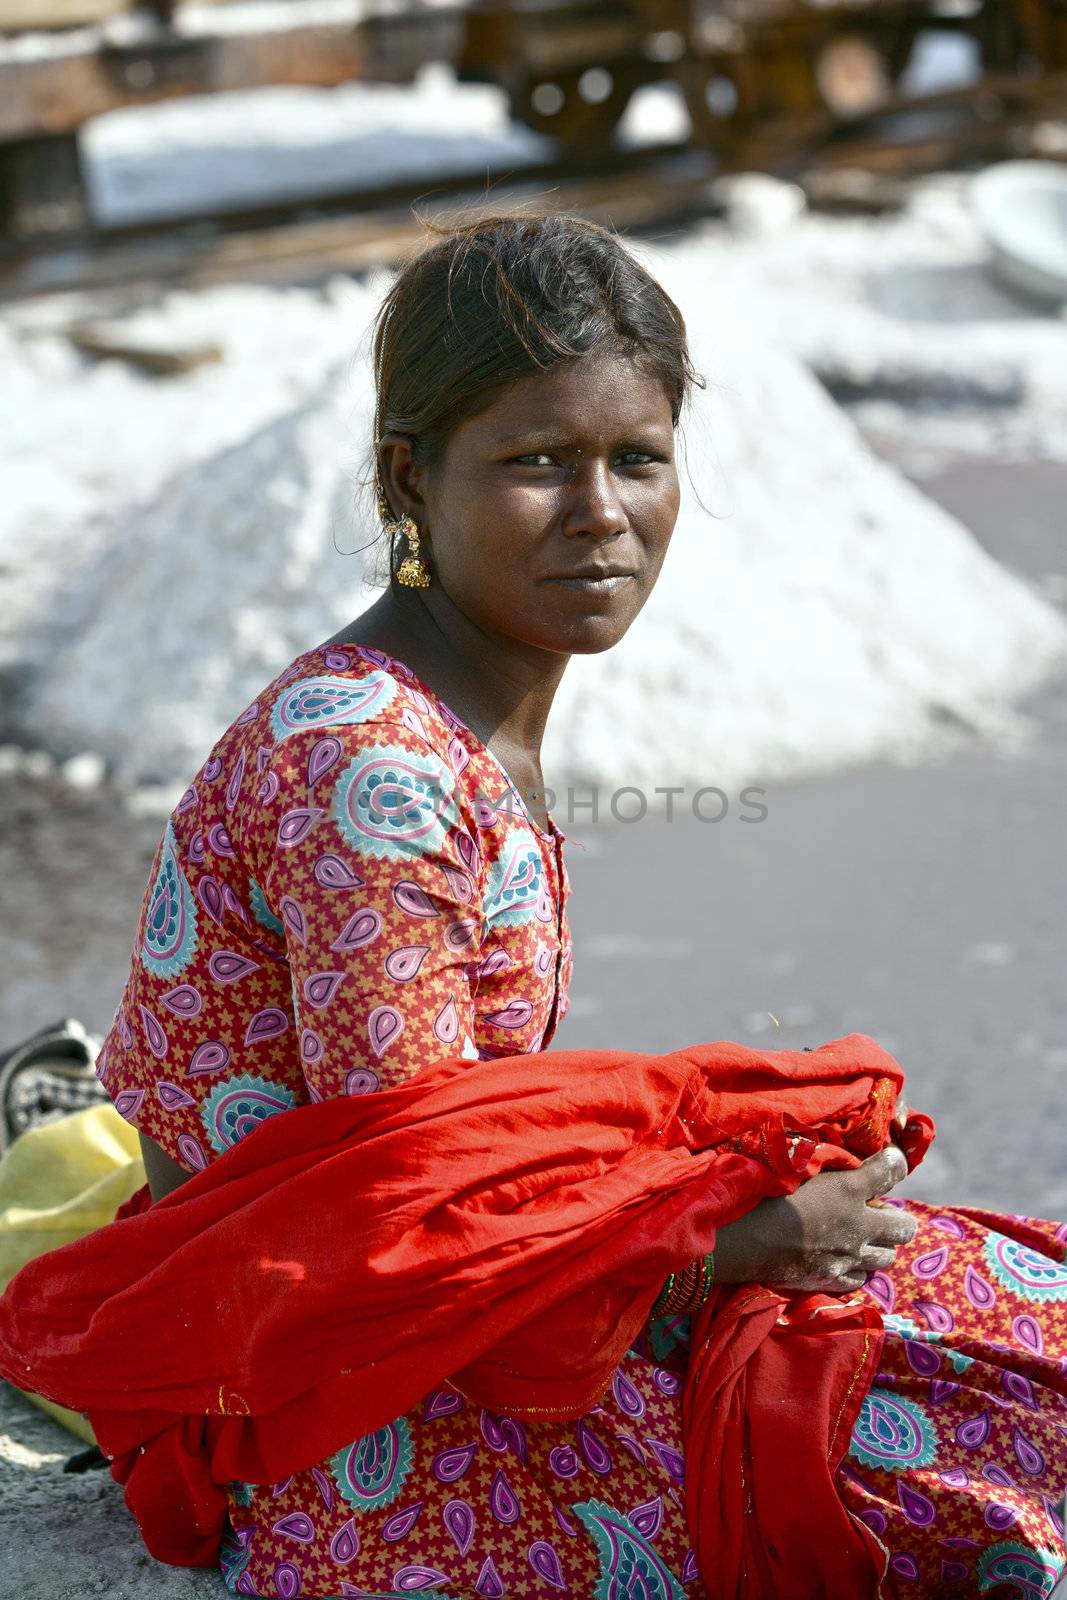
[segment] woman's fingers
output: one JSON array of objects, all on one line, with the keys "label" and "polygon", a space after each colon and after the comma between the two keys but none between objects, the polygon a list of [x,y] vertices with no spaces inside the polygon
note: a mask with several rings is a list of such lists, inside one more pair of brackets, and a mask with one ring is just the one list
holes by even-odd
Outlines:
[{"label": "woman's fingers", "polygon": [[915,1217],[894,1207],[881,1207],[869,1206],[866,1230],[868,1244],[897,1247],[909,1243],[914,1239],[918,1227]]},{"label": "woman's fingers", "polygon": [[907,1164],[905,1156],[898,1146],[892,1144],[867,1159],[851,1174],[852,1181],[866,1200],[875,1199],[887,1193],[907,1175]]},{"label": "woman's fingers", "polygon": [[871,1245],[867,1245],[860,1253],[860,1262],[867,1272],[871,1272],[879,1270],[887,1270],[894,1265],[897,1253],[895,1248]]}]

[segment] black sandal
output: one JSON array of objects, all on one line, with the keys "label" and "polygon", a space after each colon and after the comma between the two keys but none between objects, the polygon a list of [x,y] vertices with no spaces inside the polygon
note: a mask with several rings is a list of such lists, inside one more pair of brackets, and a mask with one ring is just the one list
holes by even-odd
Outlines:
[{"label": "black sandal", "polygon": [[0,1053],[0,1155],[5,1151],[20,1133],[107,1100],[107,1093],[93,1072],[102,1041],[91,1034],[76,1019],[65,1019],[43,1028],[8,1051]]}]

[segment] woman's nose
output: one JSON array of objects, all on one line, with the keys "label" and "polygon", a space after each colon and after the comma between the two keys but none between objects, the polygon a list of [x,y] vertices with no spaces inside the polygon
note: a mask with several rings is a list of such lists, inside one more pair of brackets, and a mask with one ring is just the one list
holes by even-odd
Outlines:
[{"label": "woman's nose", "polygon": [[608,463],[604,462],[587,462],[578,468],[572,478],[563,519],[563,531],[568,535],[594,534],[600,537],[610,537],[626,531],[629,521]]}]

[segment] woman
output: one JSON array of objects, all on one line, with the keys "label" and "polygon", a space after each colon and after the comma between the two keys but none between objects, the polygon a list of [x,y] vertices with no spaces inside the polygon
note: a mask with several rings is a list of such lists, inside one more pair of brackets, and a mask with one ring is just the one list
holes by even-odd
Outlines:
[{"label": "woman", "polygon": [[[541,742],[552,701],[570,656],[610,649],[638,616],[663,564],[680,503],[673,440],[694,374],[678,308],[609,232],[571,218],[499,219],[448,232],[399,275],[377,318],[377,495],[389,542],[390,588],[345,630],[290,663],[223,735],[170,817],[152,871],[125,990],[100,1060],[116,1109],[138,1128],[156,1200],[271,1118],[309,1100],[371,1093],[406,1080],[443,1053],[485,1059],[546,1050],[566,1009],[571,960],[563,834],[542,803]],[[1067,1269],[1060,1263],[1067,1234],[1047,1224],[895,1203],[870,1205],[904,1174],[892,1145],[853,1175],[828,1172],[721,1230],[706,1269],[662,1300],[601,1401],[576,1422],[531,1423],[472,1409],[453,1386],[282,1484],[232,1483],[222,1570],[233,1591],[270,1596],[434,1592],[454,1596],[704,1595],[684,1519],[681,1415],[690,1322],[710,1279],[867,1294],[886,1316],[886,1349],[837,1477],[840,1497],[889,1552],[886,1594],[1048,1594],[1064,1561],[1057,1506],[1067,1475]]]}]

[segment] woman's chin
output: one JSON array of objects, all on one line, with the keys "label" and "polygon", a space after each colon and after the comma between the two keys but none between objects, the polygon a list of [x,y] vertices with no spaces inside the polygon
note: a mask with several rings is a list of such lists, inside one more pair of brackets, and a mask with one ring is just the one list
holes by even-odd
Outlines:
[{"label": "woman's chin", "polygon": [[556,628],[549,637],[541,636],[537,642],[547,649],[559,654],[598,654],[610,649],[621,640],[631,625],[633,617],[613,618],[605,616],[590,616]]},{"label": "woman's chin", "polygon": [[576,605],[568,608],[566,613],[557,610],[547,618],[542,612],[536,632],[531,634],[531,641],[555,652],[571,654],[595,654],[610,649],[622,639],[642,609],[630,599],[626,605],[607,606],[602,601],[583,609]]}]

